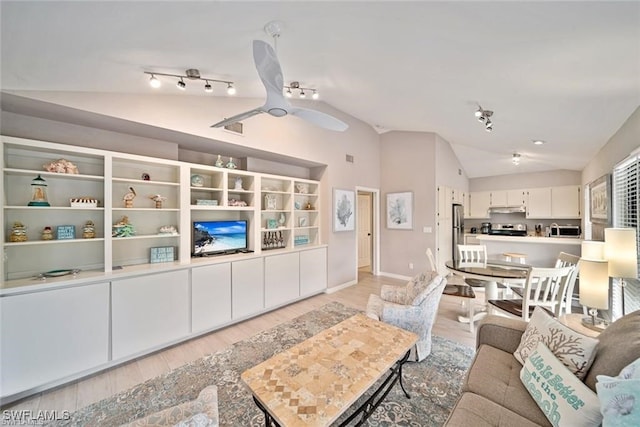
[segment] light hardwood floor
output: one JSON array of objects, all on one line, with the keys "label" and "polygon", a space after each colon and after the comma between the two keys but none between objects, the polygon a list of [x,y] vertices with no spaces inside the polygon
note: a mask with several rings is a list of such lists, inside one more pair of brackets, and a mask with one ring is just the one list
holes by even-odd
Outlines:
[{"label": "light hardwood floor", "polygon": [[[332,301],[336,301],[361,310],[365,309],[369,294],[374,293],[378,294],[382,284],[404,284],[406,281],[377,276],[361,271],[358,283],[345,289],[329,294],[321,294],[228,327],[210,333],[164,350],[134,360],[91,376],[54,389],[37,394],[6,406],[1,409],[41,411],[42,410],[73,411],[130,388],[147,380],[211,353],[215,352],[264,330],[292,319]],[[462,310],[460,299],[443,295],[432,334],[450,339],[470,347],[475,346],[475,336],[470,333],[468,325],[459,323],[456,318]]]}]

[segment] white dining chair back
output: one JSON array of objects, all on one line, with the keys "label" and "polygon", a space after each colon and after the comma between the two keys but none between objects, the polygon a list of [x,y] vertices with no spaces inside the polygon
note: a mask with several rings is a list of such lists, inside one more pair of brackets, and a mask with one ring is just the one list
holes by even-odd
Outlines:
[{"label": "white dining chair back", "polygon": [[521,299],[490,300],[489,303],[501,311],[528,321],[535,307],[539,306],[547,309],[557,316],[561,315],[563,293],[566,289],[566,285],[569,278],[576,268],[576,266],[568,266],[557,268],[553,267],[549,268],[531,268],[527,277]]},{"label": "white dining chair back", "polygon": [[561,315],[567,314],[571,314],[572,308],[573,294],[577,277],[579,273],[580,265],[580,257],[575,255],[563,252],[560,252],[556,261],[555,266],[557,268],[568,267],[570,266],[575,267],[573,271],[565,282],[564,287],[561,291],[563,292],[561,301],[560,312]]},{"label": "white dining chair back", "polygon": [[460,261],[467,262],[487,262],[487,254],[486,245],[458,245],[457,248]]}]

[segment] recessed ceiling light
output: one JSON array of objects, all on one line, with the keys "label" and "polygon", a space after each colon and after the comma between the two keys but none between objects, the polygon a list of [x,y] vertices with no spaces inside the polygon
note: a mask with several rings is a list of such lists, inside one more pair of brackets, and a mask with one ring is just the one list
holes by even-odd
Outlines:
[{"label": "recessed ceiling light", "polygon": [[533,140],[533,144],[536,145],[542,145],[546,143],[546,141],[542,140]]}]

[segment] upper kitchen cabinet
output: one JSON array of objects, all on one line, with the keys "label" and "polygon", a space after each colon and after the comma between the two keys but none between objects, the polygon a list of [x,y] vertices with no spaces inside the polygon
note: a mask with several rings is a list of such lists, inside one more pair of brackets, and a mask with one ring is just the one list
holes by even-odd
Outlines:
[{"label": "upper kitchen cabinet", "polygon": [[534,219],[546,219],[551,218],[551,187],[546,187],[544,188],[536,188],[527,190],[526,218]]},{"label": "upper kitchen cabinet", "polygon": [[468,218],[488,218],[489,214],[488,210],[491,205],[491,191],[481,191],[479,192],[470,192],[469,201]]},{"label": "upper kitchen cabinet", "polygon": [[492,191],[491,196],[490,206],[494,207],[513,206],[523,206],[526,204],[525,199],[525,190],[520,189],[518,190],[514,190]]},{"label": "upper kitchen cabinet", "polygon": [[581,189],[579,185],[574,185],[570,186],[551,187],[551,218],[566,219],[581,218]]},{"label": "upper kitchen cabinet", "polygon": [[465,196],[465,192],[463,190],[450,188],[445,186],[438,186],[438,217],[441,219],[450,219],[452,215],[452,204],[459,204],[463,205],[466,204]]}]

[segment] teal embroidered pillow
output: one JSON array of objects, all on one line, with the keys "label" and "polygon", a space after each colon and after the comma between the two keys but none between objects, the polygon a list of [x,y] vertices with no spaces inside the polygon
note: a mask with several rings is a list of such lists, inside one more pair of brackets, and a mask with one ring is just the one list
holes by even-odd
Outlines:
[{"label": "teal embroidered pillow", "polygon": [[537,346],[529,355],[520,373],[520,379],[530,394],[552,425],[556,427],[577,427],[598,426],[602,420],[599,401],[595,393],[583,383],[561,362],[556,358],[543,342],[538,342]]},{"label": "teal embroidered pillow", "polygon": [[600,409],[603,416],[603,427],[617,426],[624,427],[635,427],[640,426],[640,359],[638,359],[623,369],[617,377],[611,377],[603,375],[598,375],[597,378],[596,388],[600,402]]}]

